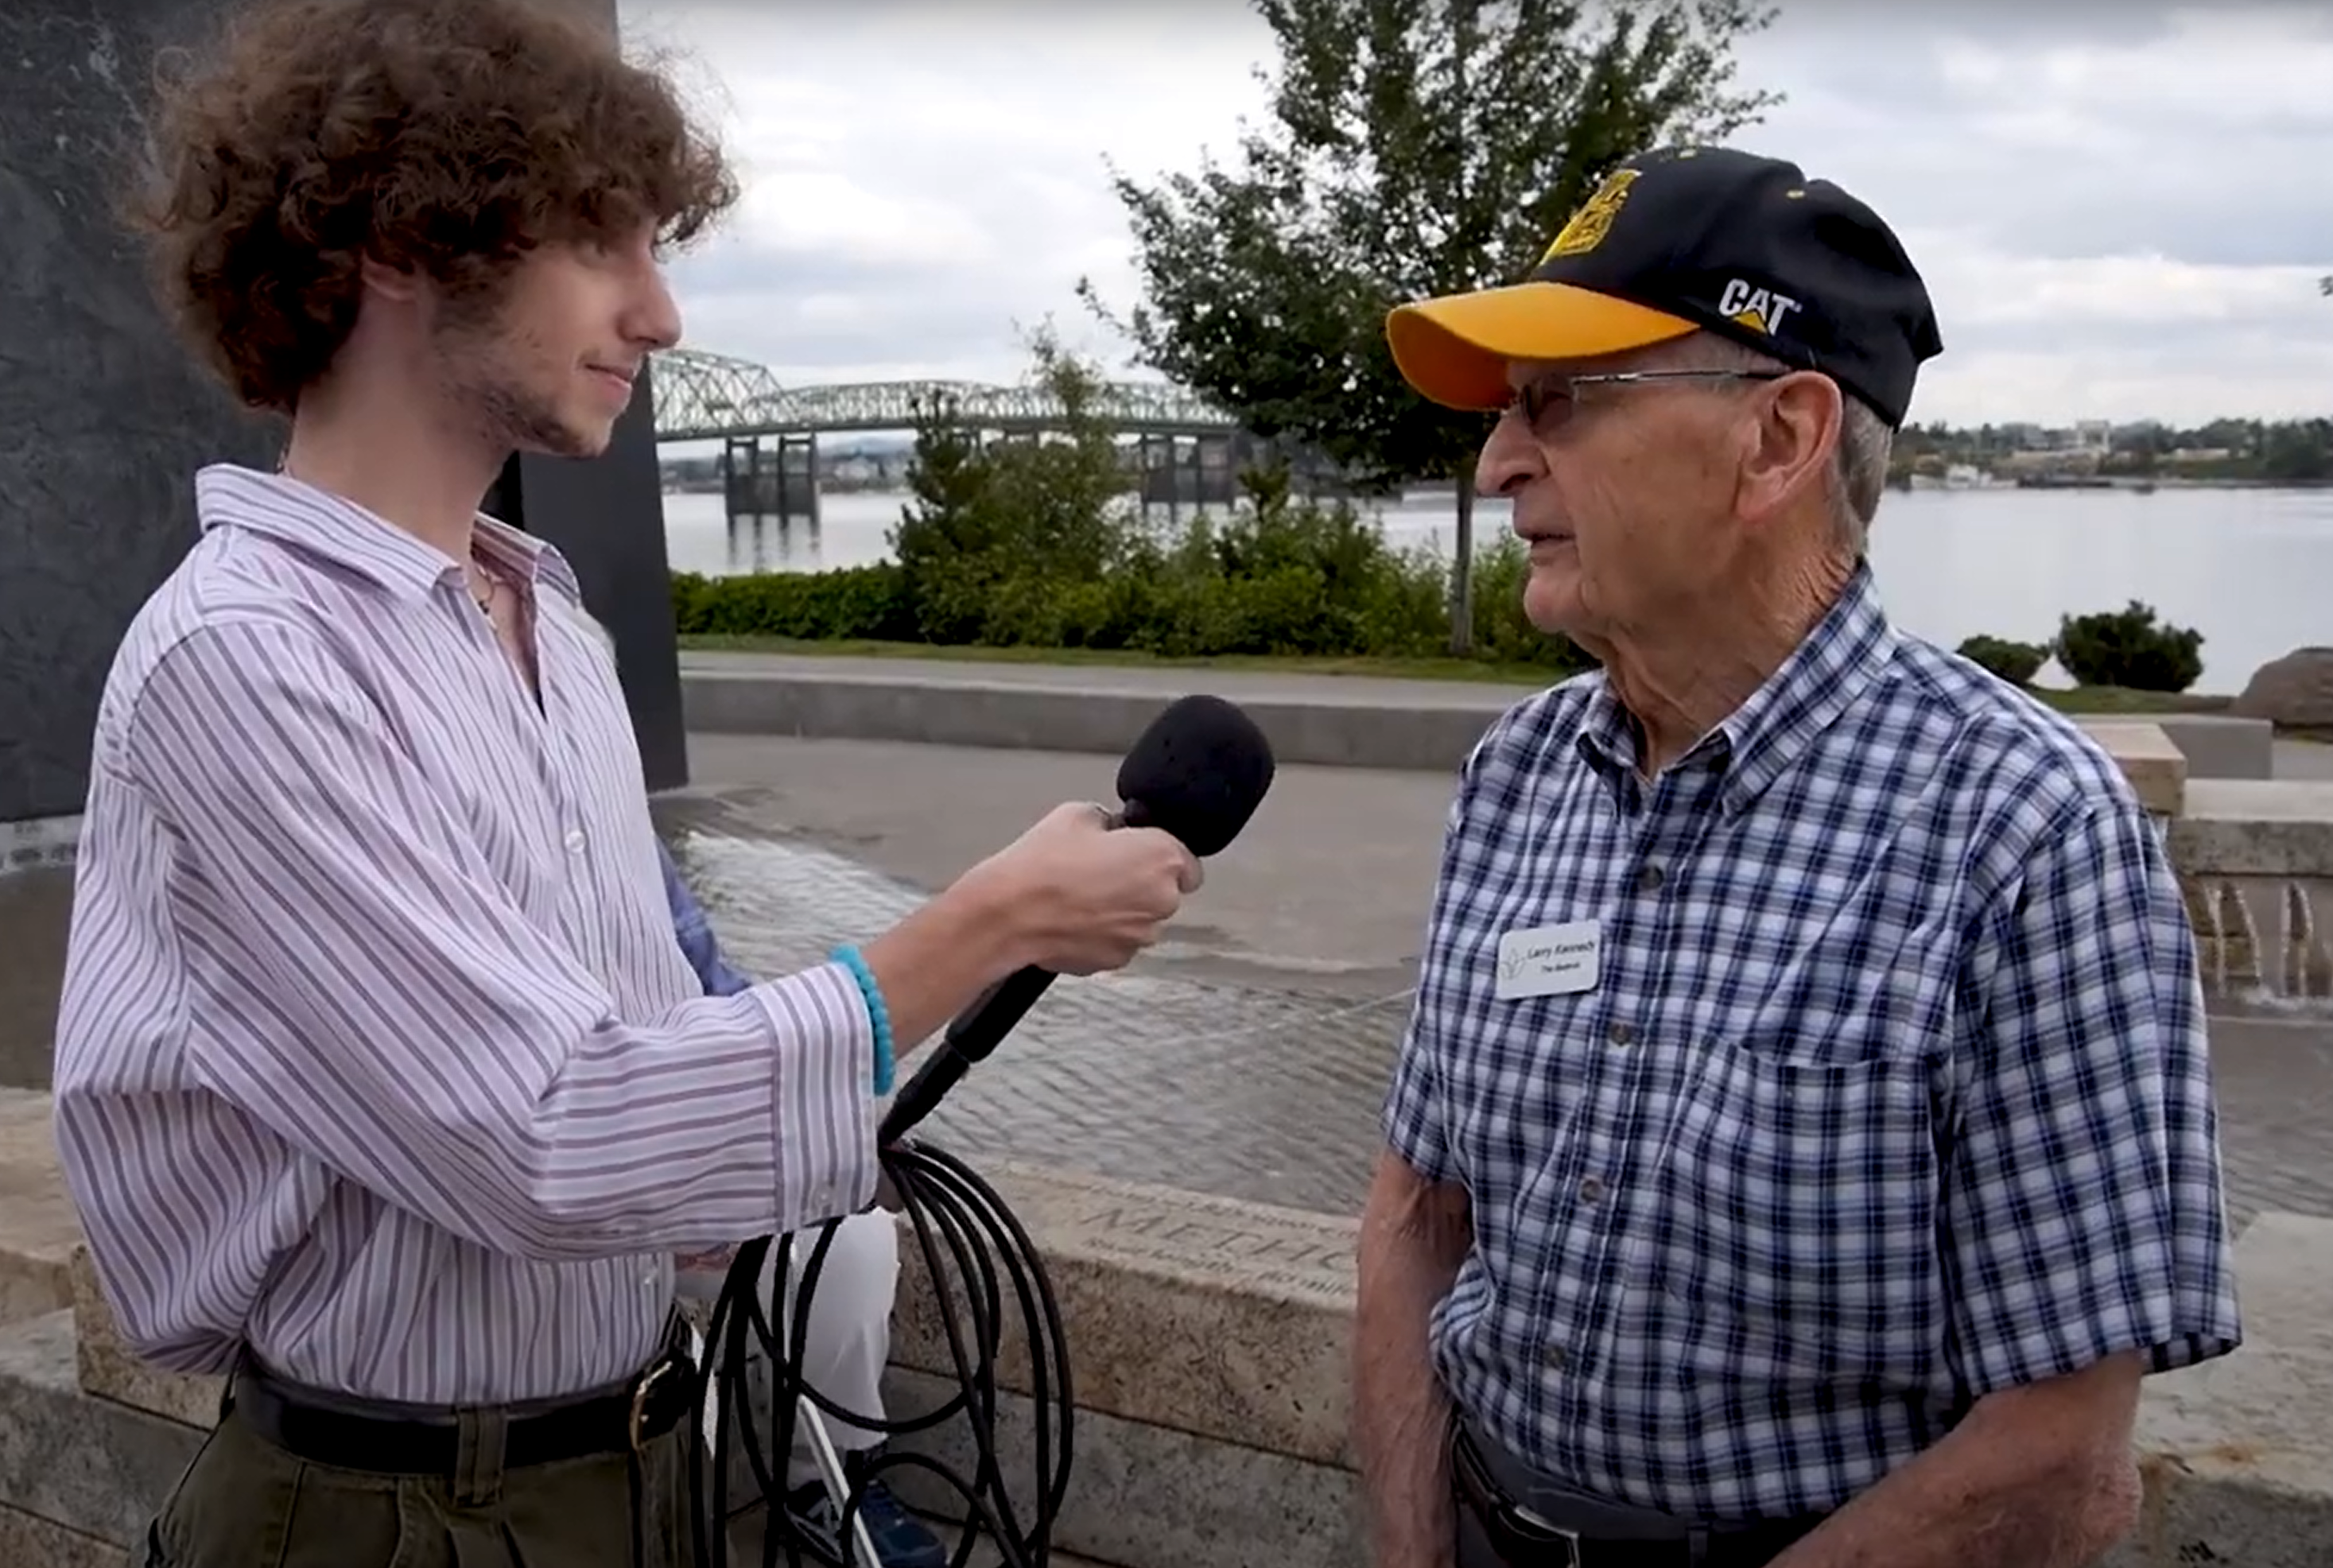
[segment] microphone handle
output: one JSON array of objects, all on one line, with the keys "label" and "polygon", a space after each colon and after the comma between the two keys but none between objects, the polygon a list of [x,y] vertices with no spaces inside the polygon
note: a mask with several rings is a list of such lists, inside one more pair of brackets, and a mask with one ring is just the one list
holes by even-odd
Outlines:
[{"label": "microphone handle", "polygon": [[878,1130],[878,1148],[891,1146],[931,1113],[973,1063],[989,1055],[1057,977],[1053,972],[1030,966],[1013,973],[994,985],[950,1023],[942,1039],[896,1096]]},{"label": "microphone handle", "polygon": [[[878,1130],[878,1148],[890,1147],[929,1114],[965,1075],[970,1064],[988,1056],[1056,978],[1055,973],[1030,966],[998,981],[951,1022],[942,1040],[895,1098]],[[1105,816],[1109,829],[1151,826],[1151,813],[1143,801],[1130,800]]]}]

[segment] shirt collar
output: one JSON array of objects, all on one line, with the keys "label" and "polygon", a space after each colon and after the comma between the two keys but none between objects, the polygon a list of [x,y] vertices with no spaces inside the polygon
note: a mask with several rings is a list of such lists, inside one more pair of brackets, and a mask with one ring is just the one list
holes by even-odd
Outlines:
[{"label": "shirt collar", "polygon": [[[461,563],[352,501],[292,477],[231,464],[214,464],[198,470],[196,479],[197,515],[204,533],[226,526],[268,538],[307,556],[329,562],[363,576],[402,601],[418,601],[441,583],[463,589]],[[479,552],[494,564],[539,588],[548,586],[580,602],[580,590],[570,565],[554,547],[481,512],[473,524]]]},{"label": "shirt collar", "polygon": [[[1724,772],[1722,799],[1729,817],[1744,812],[1865,689],[1893,657],[1897,639],[1881,607],[1869,563],[1859,561],[1837,599],[1806,638],[1752,695],[1672,765],[1711,765]],[[1639,741],[1637,725],[1599,674],[1589,696],[1576,741],[1581,756],[1610,784],[1632,800]]]}]

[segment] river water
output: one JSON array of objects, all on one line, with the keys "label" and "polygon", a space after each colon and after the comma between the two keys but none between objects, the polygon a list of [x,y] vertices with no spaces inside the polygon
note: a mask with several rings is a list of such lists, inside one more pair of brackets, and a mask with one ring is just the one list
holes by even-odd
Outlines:
[{"label": "river water", "polygon": [[[2035,642],[2052,635],[2061,614],[2118,609],[2134,598],[2153,605],[2162,618],[2203,631],[2201,692],[2234,693],[2259,665],[2303,645],[2333,644],[2333,490],[2168,489],[2155,491],[2002,489],[1890,491],[1872,532],[1872,561],[1892,618],[1904,629],[1951,647],[1977,632]],[[729,530],[719,495],[670,493],[664,497],[667,545],[674,569],[712,574],[756,571],[814,571],[881,560],[906,497],[897,492],[826,494],[820,526],[761,524]],[[1446,549],[1454,527],[1448,494],[1417,494],[1378,511],[1389,542]],[[1485,500],[1477,511],[1478,537],[1506,526],[1506,505]]]}]

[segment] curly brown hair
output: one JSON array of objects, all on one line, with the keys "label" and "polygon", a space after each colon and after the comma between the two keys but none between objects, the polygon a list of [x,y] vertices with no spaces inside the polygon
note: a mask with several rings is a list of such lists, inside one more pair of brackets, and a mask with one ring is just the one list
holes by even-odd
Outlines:
[{"label": "curly brown hair", "polygon": [[460,298],[491,296],[523,251],[654,223],[660,244],[686,244],[736,200],[736,185],[717,148],[694,127],[667,79],[623,57],[610,31],[527,0],[275,0],[239,17],[208,59],[181,54],[162,82],[152,166],[133,203],[133,216],[156,243],[163,298],[192,341],[247,406],[287,414],[329,368],[357,321],[364,259],[427,276]]}]

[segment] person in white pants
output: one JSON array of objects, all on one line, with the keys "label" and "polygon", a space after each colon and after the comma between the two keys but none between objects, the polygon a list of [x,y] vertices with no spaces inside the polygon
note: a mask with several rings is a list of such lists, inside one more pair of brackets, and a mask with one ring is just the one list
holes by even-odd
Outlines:
[{"label": "person in white pants", "polygon": [[[814,1285],[800,1363],[808,1386],[845,1410],[878,1417],[898,1270],[896,1220],[880,1207],[830,1222],[832,1233]],[[859,1512],[882,1568],[945,1568],[949,1556],[937,1536],[878,1479],[868,1486]],[[752,981],[729,965],[704,912],[659,843],[666,889],[678,945],[709,995],[726,995],[746,988]],[[840,1514],[824,1486],[806,1421],[798,1419],[786,1469],[784,1507],[796,1526],[840,1558]],[[732,1255],[728,1251],[677,1260],[681,1295],[709,1303],[722,1289]],[[821,1414],[827,1435],[852,1468],[881,1444],[883,1435],[830,1414]],[[796,1305],[792,1280],[781,1301],[775,1290],[779,1247],[773,1243],[763,1266],[758,1294],[773,1329],[790,1332]],[[765,1434],[775,1430],[769,1366],[757,1352],[747,1384],[755,1430]],[[733,1508],[751,1496],[752,1468],[733,1438],[728,1494]],[[822,1227],[792,1236],[791,1270],[797,1282],[806,1270]],[[706,1440],[713,1442],[723,1415],[716,1400],[707,1411]]]}]

